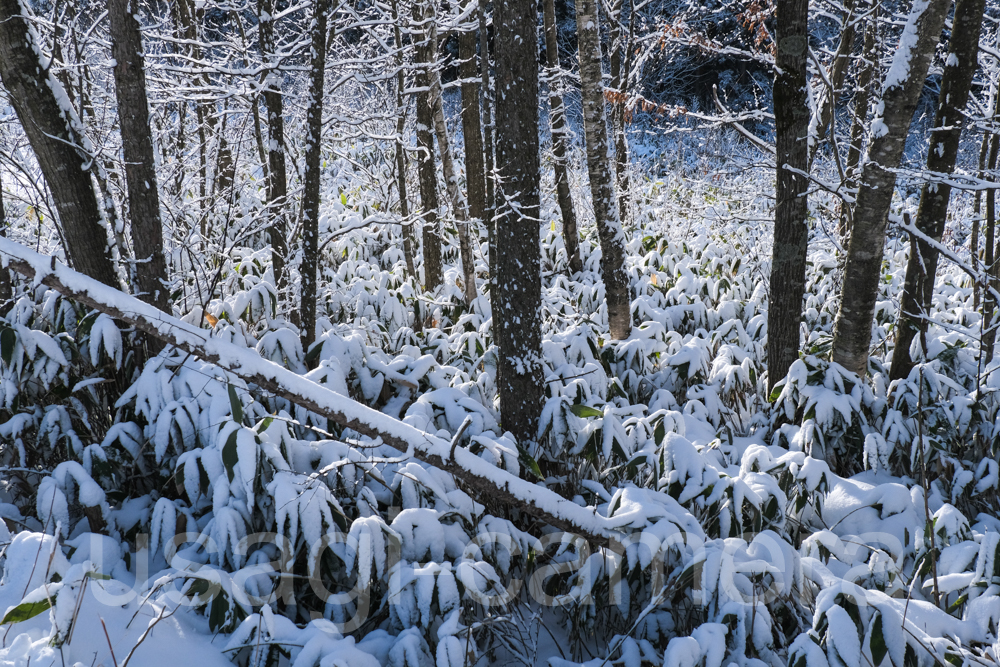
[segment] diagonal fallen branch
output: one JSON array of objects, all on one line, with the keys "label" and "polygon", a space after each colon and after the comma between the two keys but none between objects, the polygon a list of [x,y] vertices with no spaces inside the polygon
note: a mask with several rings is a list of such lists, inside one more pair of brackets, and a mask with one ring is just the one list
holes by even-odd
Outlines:
[{"label": "diagonal fallen branch", "polygon": [[402,451],[411,451],[418,460],[452,474],[480,497],[496,499],[556,528],[579,535],[597,543],[607,543],[616,532],[613,523],[592,508],[581,507],[550,490],[521,479],[492,465],[466,449],[452,447],[450,442],[422,431],[361,404],[259,356],[255,351],[209,336],[209,332],[179,320],[120,291],[96,281],[8,239],[0,238],[0,263],[72,299],[109,315],[194,356],[214,364],[246,381],[346,427],[373,438],[381,438],[383,442]]}]

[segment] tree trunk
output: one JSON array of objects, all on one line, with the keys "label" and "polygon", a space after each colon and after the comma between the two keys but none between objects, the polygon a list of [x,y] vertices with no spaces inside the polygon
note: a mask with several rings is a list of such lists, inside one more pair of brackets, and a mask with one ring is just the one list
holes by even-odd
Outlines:
[{"label": "tree trunk", "polygon": [[608,134],[601,66],[601,54],[598,29],[599,19],[595,0],[576,0],[576,13],[583,113],[585,130],[588,170],[596,224],[602,252],[601,267],[606,293],[610,334],[613,339],[622,340],[631,334],[630,289],[628,275],[625,268],[625,238],[621,228],[608,156]]},{"label": "tree trunk", "polygon": [[564,243],[567,255],[570,273],[574,274],[582,271],[583,267],[579,247],[579,235],[576,216],[569,185],[566,151],[569,130],[566,120],[562,93],[563,89],[563,78],[559,61],[557,28],[555,18],[555,0],[543,0],[544,24],[546,43],[546,59],[550,109],[550,116],[555,182],[558,202],[561,213]]},{"label": "tree trunk", "polygon": [[807,97],[808,0],[776,0],[776,71],[773,90],[776,136],[776,196],[767,343],[769,394],[779,380],[784,379],[792,363],[798,358],[805,280],[808,237],[808,151],[809,115]]},{"label": "tree trunk", "polygon": [[[988,288],[985,292],[983,314],[985,329],[981,343],[980,356],[982,360],[981,366],[988,365],[993,359],[997,325],[996,316],[998,305],[994,292],[1000,285],[996,248],[996,188],[990,188],[985,191],[986,209],[986,226],[984,256]],[[1000,142],[999,136],[993,133],[990,137],[990,144],[987,162],[987,170],[991,173],[996,169]]]},{"label": "tree trunk", "polygon": [[93,155],[86,142],[81,123],[57,79],[42,62],[42,47],[34,30],[30,29],[24,17],[27,13],[19,0],[0,0],[0,76],[49,186],[62,228],[67,256],[78,270],[108,285],[114,286],[118,284],[110,253],[107,231],[101,221],[99,207],[90,174]]},{"label": "tree trunk", "polygon": [[631,0],[629,0],[629,24],[626,38],[622,39],[625,32],[622,20],[623,0],[615,0],[611,12],[611,55],[610,60],[612,97],[612,129],[615,145],[615,167],[620,221],[625,225],[629,219],[631,188],[630,175],[628,169],[628,143],[626,133],[626,110],[627,88],[631,59],[631,47],[634,36],[635,14]]},{"label": "tree trunk", "polygon": [[494,148],[494,133],[491,90],[489,44],[485,5],[485,0],[479,0],[478,7],[479,32],[482,87],[483,137],[485,168],[485,199],[484,222],[487,228],[491,288],[495,280],[496,237],[494,215],[495,211]]},{"label": "tree trunk", "polygon": [[[13,304],[13,288],[10,271],[4,267],[0,267],[0,317],[5,316],[10,310]],[[5,210],[3,202],[3,194],[2,179],[0,179],[0,238],[6,238],[7,224],[5,214]]]},{"label": "tree trunk", "polygon": [[[405,78],[402,53],[403,45],[400,23],[401,19],[398,7],[398,0],[393,0],[391,7],[393,22],[395,46],[399,54],[397,58],[397,77],[396,95],[397,115],[396,138],[396,163],[397,187],[399,196],[402,225],[404,256],[408,274],[419,284],[419,277],[416,272],[414,255],[415,251],[414,227],[410,218],[406,179],[406,158],[403,140],[405,125],[406,110],[404,100]],[[415,326],[419,331],[420,323],[419,314],[415,319]]]},{"label": "tree trunk", "polygon": [[[981,266],[980,259],[979,236],[981,232],[982,214],[982,189],[977,189],[975,193],[972,228],[969,241],[970,245],[969,249],[972,266],[978,271]],[[985,169],[991,134],[985,131],[981,141],[978,163],[977,177],[980,181],[985,180]],[[979,309],[981,294],[980,284],[978,280],[973,283],[973,301],[974,311]],[[996,98],[1000,102],[1000,94]]]},{"label": "tree trunk", "polygon": [[537,61],[537,0],[510,0],[495,4],[494,25],[497,32],[496,67],[497,86],[496,113],[504,121],[497,126],[498,207],[496,213],[496,275],[493,306],[495,339],[499,345],[498,375],[502,426],[522,444],[536,442],[543,397],[543,374],[541,351],[541,298],[539,216],[539,183],[540,167],[538,133],[538,72]]},{"label": "tree trunk", "polygon": [[165,312],[170,312],[166,264],[163,252],[163,235],[154,156],[147,101],[145,67],[140,30],[134,11],[129,10],[130,0],[109,0],[108,5],[114,73],[128,198],[129,219],[136,262],[137,294],[141,299]]},{"label": "tree trunk", "polygon": [[[473,219],[484,220],[486,207],[486,191],[482,133],[480,111],[480,86],[478,82],[479,68],[476,51],[477,29],[466,29],[459,33],[458,42],[460,66],[463,133],[469,213]],[[472,0],[464,0],[463,9],[468,8]]]},{"label": "tree trunk", "polygon": [[860,188],[854,210],[853,225],[844,274],[840,308],[835,321],[832,360],[863,377],[867,371],[872,324],[884,250],[887,216],[896,180],[894,169],[899,164],[911,122],[950,4],[943,0],[915,0],[883,88],[881,104],[883,112],[873,125],[873,137],[863,169]]},{"label": "tree trunk", "polygon": [[274,32],[274,0],[258,0],[258,31],[261,56],[269,66],[264,81],[263,97],[266,111],[269,140],[267,151],[268,162],[267,173],[267,206],[271,219],[268,229],[268,235],[271,246],[272,264],[276,288],[280,292],[286,285],[285,268],[287,253],[287,223],[286,219],[287,197],[287,177],[284,147],[284,119],[283,100],[277,66]]},{"label": "tree trunk", "polygon": [[302,207],[303,213],[303,258],[301,268],[301,304],[300,308],[301,334],[303,350],[307,352],[315,339],[317,315],[317,297],[319,256],[318,245],[319,221],[321,142],[327,29],[328,17],[333,11],[333,0],[317,0],[310,29],[311,39],[311,54],[309,96],[307,107],[304,186]]},{"label": "tree trunk", "polygon": [[[833,135],[831,125],[834,121],[834,113],[836,100],[843,87],[854,46],[856,30],[855,25],[854,0],[846,0],[844,4],[844,13],[843,24],[837,49],[827,72],[827,77],[830,83],[823,95],[821,104],[817,114],[816,123],[816,137],[809,151],[809,164],[811,165],[821,142],[825,139],[828,131]],[[778,9],[776,16],[781,20],[781,13]]]},{"label": "tree trunk", "polygon": [[[974,74],[978,68],[978,44],[986,0],[957,0],[949,53],[941,83],[936,116],[926,163],[926,171],[938,174],[949,174],[954,170],[963,126],[964,114]],[[939,251],[921,239],[911,236],[911,245],[900,306],[899,320],[896,327],[897,337],[891,364],[890,379],[901,379],[908,375],[913,366],[910,349],[914,335],[927,332],[927,321],[923,316],[930,312]],[[914,227],[939,243],[943,235],[952,187],[947,182],[925,183],[922,187],[920,202]]]},{"label": "tree trunk", "polygon": [[422,26],[422,13],[417,2],[413,6],[413,14],[417,27],[416,57],[418,64],[415,75],[416,93],[416,135],[418,151],[418,175],[421,206],[424,270],[424,289],[432,291],[443,283],[442,242],[440,223],[438,219],[438,200],[433,132],[433,116],[430,98],[430,76],[428,71],[431,49],[429,33]]},{"label": "tree trunk", "polygon": [[443,108],[443,95],[440,74],[436,66],[437,58],[437,41],[436,18],[432,4],[424,1],[423,6],[424,28],[430,35],[428,50],[430,59],[425,63],[429,71],[430,83],[430,99],[434,129],[441,158],[442,167],[447,193],[451,202],[458,232],[464,283],[463,287],[466,303],[471,306],[477,295],[475,265],[470,236],[470,226],[467,206],[458,183],[458,175],[453,158]]},{"label": "tree trunk", "polygon": [[[850,135],[847,160],[845,171],[849,188],[856,185],[865,132],[868,125],[868,111],[878,56],[876,49],[877,27],[877,5],[871,8],[871,15],[867,18],[860,69],[857,75],[857,91],[855,95],[853,118]],[[839,230],[842,237],[846,237],[851,227],[851,207],[843,202]]]}]

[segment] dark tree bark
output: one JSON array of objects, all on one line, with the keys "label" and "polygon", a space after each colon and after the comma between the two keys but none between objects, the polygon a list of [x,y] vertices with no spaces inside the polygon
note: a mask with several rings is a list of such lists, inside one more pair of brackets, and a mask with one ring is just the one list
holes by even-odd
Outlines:
[{"label": "dark tree bark", "polygon": [[[968,100],[973,77],[978,67],[978,44],[986,0],[957,0],[948,57],[941,82],[937,112],[926,163],[926,171],[939,174],[950,174],[955,167],[964,120],[964,110]],[[914,335],[927,332],[927,321],[923,317],[930,309],[939,254],[937,249],[917,237],[912,237],[900,307],[899,319],[896,327],[897,335],[890,372],[890,379],[905,378],[914,365],[909,351]],[[946,182],[924,183],[914,227],[939,243],[943,235],[952,187]]]},{"label": "dark tree bark", "polygon": [[25,11],[19,0],[0,0],[0,76],[38,161],[51,193],[61,225],[67,255],[77,270],[108,285],[117,287],[118,282],[112,262],[106,229],[102,223],[98,204],[90,174],[94,157],[86,148],[82,125],[68,101],[61,84],[40,59],[42,46],[24,19]]},{"label": "dark tree bark", "polygon": [[543,396],[543,371],[541,363],[541,299],[539,213],[539,183],[540,167],[538,133],[538,72],[537,61],[537,0],[509,0],[495,5],[497,91],[496,116],[504,121],[497,126],[498,204],[496,214],[497,255],[493,305],[495,338],[499,346],[498,374],[502,425],[523,444],[536,441]]},{"label": "dark tree bark", "polygon": [[319,256],[318,245],[318,229],[319,221],[321,142],[327,30],[328,18],[333,11],[333,0],[317,0],[310,29],[311,39],[311,54],[309,96],[307,109],[303,208],[303,258],[301,268],[301,297],[300,316],[302,327],[301,334],[303,350],[307,350],[315,340]]},{"label": "dark tree bark", "polygon": [[625,267],[625,239],[621,227],[608,155],[608,133],[601,65],[598,8],[595,0],[576,0],[577,33],[588,170],[596,224],[602,252],[601,269],[605,286],[610,334],[616,340],[627,338],[631,334],[630,289],[629,279]]},{"label": "dark tree bark", "polygon": [[269,141],[267,148],[268,165],[267,170],[267,204],[271,219],[267,230],[272,252],[272,264],[276,287],[280,292],[285,286],[285,266],[287,254],[287,224],[285,212],[287,208],[287,177],[284,147],[284,119],[283,100],[277,68],[278,64],[275,60],[274,13],[274,0],[258,0],[258,32],[261,55],[270,67],[265,75],[263,95],[267,118]]},{"label": "dark tree bark", "polygon": [[574,274],[583,270],[579,247],[579,238],[576,215],[569,186],[566,150],[569,129],[567,125],[562,93],[563,89],[563,79],[559,61],[557,28],[555,18],[555,0],[543,0],[544,24],[546,43],[547,82],[549,91],[550,117],[554,170],[557,198],[561,213],[564,240],[570,272]]},{"label": "dark tree bark", "polygon": [[466,303],[471,306],[477,295],[476,275],[467,204],[459,186],[457,169],[454,163],[443,106],[443,95],[440,74],[436,66],[437,60],[437,43],[436,14],[431,2],[426,1],[421,3],[423,14],[424,29],[429,34],[428,59],[425,64],[429,71],[430,97],[434,130],[440,155],[447,194],[451,202],[459,238],[461,262],[464,281],[463,290]]},{"label": "dark tree bark", "polygon": [[[406,112],[404,100],[405,78],[402,52],[403,44],[400,23],[401,19],[398,7],[398,0],[393,0],[391,7],[393,20],[395,47],[399,53],[397,60],[398,70],[396,76],[397,81],[396,92],[397,117],[396,134],[396,152],[395,159],[396,165],[397,187],[399,196],[402,225],[404,256],[408,274],[419,284],[419,279],[415,267],[415,250],[414,227],[410,218],[409,205],[406,180],[406,162],[405,147],[403,141]],[[416,328],[420,328],[419,315],[415,319]]]},{"label": "dark tree bark", "polygon": [[612,99],[611,110],[611,124],[615,146],[615,167],[620,221],[624,224],[628,222],[629,218],[631,191],[631,181],[628,169],[629,159],[628,141],[625,130],[626,126],[626,112],[627,84],[631,66],[632,45],[634,37],[635,21],[635,14],[632,0],[628,0],[629,24],[627,28],[623,23],[623,0],[614,0],[611,12],[611,55],[610,59]]},{"label": "dark tree bark", "polygon": [[139,24],[135,17],[136,7],[129,8],[130,0],[108,0],[112,58],[115,62],[114,73],[128,200],[129,222],[132,234],[138,297],[165,312],[170,312],[166,264],[163,252],[163,235],[155,164],[148,109],[144,58]]},{"label": "dark tree bark", "polygon": [[[1000,285],[1000,264],[997,260],[996,231],[996,188],[990,188],[985,191],[986,217],[986,224],[984,244],[984,261],[987,277],[987,286],[993,289],[987,289],[984,298],[983,317],[985,328],[980,350],[981,366],[989,363],[993,360],[996,337],[996,316],[998,304],[994,292]],[[996,169],[1000,144],[1000,136],[991,133],[986,168],[990,173]]]},{"label": "dark tree bark", "polygon": [[484,222],[487,228],[491,286],[495,281],[496,236],[494,216],[495,212],[494,145],[494,128],[493,123],[490,69],[490,52],[486,17],[485,0],[479,0],[478,11],[482,89],[483,135],[485,170],[485,199]]},{"label": "dark tree bark", "polygon": [[[845,12],[839,42],[827,72],[829,85],[824,92],[818,112],[816,132],[816,139],[809,151],[809,164],[811,165],[820,144],[826,137],[834,118],[835,103],[842,90],[854,47],[856,32],[856,20],[854,10],[855,0],[846,0],[844,4]],[[776,15],[779,21],[781,20],[781,11],[777,10]]]},{"label": "dark tree bark", "polygon": [[[486,202],[486,190],[482,132],[480,110],[480,86],[478,81],[479,69],[476,50],[478,29],[467,29],[459,32],[458,43],[460,64],[459,73],[462,81],[461,86],[462,118],[468,204],[471,217],[480,220],[485,220]],[[462,8],[467,8],[472,0],[465,0]]]},{"label": "dark tree bark", "polygon": [[[433,128],[433,116],[430,98],[430,76],[428,70],[431,48],[428,32],[418,27],[419,40],[416,45],[416,58],[420,65],[416,68],[415,83],[418,90],[416,97],[416,135],[418,151],[418,173],[421,208],[420,216],[423,236],[424,286],[425,290],[434,291],[443,281],[441,224],[438,219],[438,201]],[[414,19],[419,25],[422,21],[419,2],[413,5]]]},{"label": "dark tree bark", "polygon": [[[865,131],[869,124],[869,108],[878,54],[876,48],[878,6],[872,7],[866,22],[861,63],[857,76],[857,82],[845,173],[849,187],[856,187]],[[852,209],[848,204],[842,204],[839,231],[842,236],[846,237],[852,225]]]},{"label": "dark tree bark", "polygon": [[887,216],[896,180],[894,169],[900,162],[909,128],[950,4],[944,0],[933,0],[926,4],[917,0],[904,28],[903,39],[894,56],[894,64],[883,83],[882,115],[874,124],[873,137],[863,169],[859,191],[854,209],[853,224],[844,275],[840,307],[834,325],[832,360],[863,377],[867,371],[872,324],[884,250]]},{"label": "dark tree bark", "polygon": [[776,196],[767,343],[769,392],[785,377],[791,364],[798,358],[805,280],[808,237],[808,143],[809,115],[807,97],[808,0],[776,0],[776,71],[773,88],[776,135]]},{"label": "dark tree bark", "polygon": [[[9,311],[12,305],[13,293],[13,288],[10,271],[6,268],[0,266],[0,316],[5,316]],[[2,179],[0,179],[0,238],[6,237],[7,225],[3,200],[3,194]]]}]

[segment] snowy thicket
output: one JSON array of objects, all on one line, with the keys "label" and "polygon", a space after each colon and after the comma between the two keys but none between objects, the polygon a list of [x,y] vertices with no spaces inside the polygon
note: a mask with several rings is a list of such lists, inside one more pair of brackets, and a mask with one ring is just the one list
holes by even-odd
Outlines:
[{"label": "snowy thicket", "polygon": [[[821,359],[830,342],[838,274],[836,255],[819,227],[810,257],[806,353],[771,397],[765,395],[767,237],[742,219],[766,212],[754,171],[720,185],[675,179],[646,182],[642,214],[627,236],[635,331],[625,341],[610,341],[593,229],[582,240],[585,271],[569,278],[552,201],[546,201],[543,237],[546,397],[538,447],[523,449],[498,424],[494,346],[488,294],[463,306],[456,236],[446,235],[446,287],[430,295],[405,276],[397,228],[387,224],[343,234],[325,248],[321,297],[324,333],[308,352],[279,308],[267,253],[222,238],[215,296],[207,305],[212,336],[243,346],[295,372],[591,508],[616,537],[600,545],[550,531],[526,514],[470,492],[453,477],[245,383],[206,362],[170,349],[137,368],[127,330],[37,284],[19,282],[15,307],[0,322],[0,436],[4,638],[0,664],[118,664],[157,664],[158,656],[189,651],[197,664],[446,666],[498,662],[687,667],[867,667],[996,662],[1000,609],[1000,520],[995,518],[1000,471],[993,451],[997,414],[993,367],[977,363],[978,319],[968,281],[955,269],[939,278],[933,329],[908,379],[888,384],[882,371],[905,252],[890,247],[882,283],[873,378],[864,381]],[[326,229],[357,226],[377,201],[358,189],[325,205]],[[177,312],[195,326],[205,321],[200,306],[186,311]]]}]

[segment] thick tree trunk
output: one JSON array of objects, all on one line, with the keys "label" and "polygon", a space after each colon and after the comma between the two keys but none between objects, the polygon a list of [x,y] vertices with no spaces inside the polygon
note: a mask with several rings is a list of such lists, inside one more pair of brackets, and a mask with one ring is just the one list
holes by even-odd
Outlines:
[{"label": "thick tree trunk", "polygon": [[165,312],[170,312],[166,264],[163,252],[163,235],[159,204],[158,189],[146,90],[145,66],[139,24],[129,6],[131,0],[109,0],[108,5],[114,73],[128,198],[129,219],[136,262],[137,294],[141,299]]},{"label": "thick tree trunk", "polygon": [[[477,29],[467,29],[459,32],[458,43],[460,64],[459,73],[462,81],[461,86],[463,136],[465,156],[465,165],[469,211],[472,218],[479,220],[485,220],[486,202],[486,187],[480,107],[479,65],[477,59]],[[462,7],[467,9],[472,0],[465,0]]]},{"label": "thick tree trunk", "polygon": [[[937,174],[949,174],[954,170],[963,126],[964,114],[974,75],[978,67],[978,44],[986,0],[957,0],[949,52],[941,83],[936,116],[926,163],[926,171]],[[930,310],[939,254],[936,248],[915,237],[911,237],[911,245],[901,300],[899,318],[896,328],[897,335],[889,379],[901,379],[908,375],[913,365],[910,348],[914,335],[927,332],[927,321],[924,317]],[[943,235],[952,187],[946,182],[924,183],[914,227],[939,243]]]},{"label": "thick tree trunk", "polygon": [[491,90],[489,44],[485,4],[485,0],[479,0],[478,9],[479,33],[482,86],[483,137],[485,168],[485,207],[483,221],[487,228],[491,287],[495,281],[496,235],[494,216],[495,212],[494,145],[494,133]]},{"label": "thick tree trunk", "polygon": [[[395,159],[396,165],[397,187],[399,196],[402,225],[404,256],[408,274],[419,284],[419,279],[415,267],[415,250],[414,227],[410,217],[406,178],[406,157],[403,139],[405,128],[406,110],[404,100],[405,78],[402,52],[403,44],[400,23],[401,19],[398,7],[398,0],[393,0],[391,5],[393,20],[395,47],[399,54],[397,58],[397,77],[396,96],[397,114],[396,137],[396,152]],[[419,315],[415,319],[416,329],[420,328]]]},{"label": "thick tree trunk", "polygon": [[538,98],[537,37],[537,0],[510,0],[496,3],[494,19],[497,42],[496,57],[497,117],[504,120],[497,127],[498,204],[496,214],[496,274],[493,305],[495,339],[499,346],[498,375],[502,426],[524,444],[537,441],[543,394],[543,370],[541,362],[541,287],[540,266],[538,105],[534,103]]},{"label": "thick tree trunk", "polygon": [[443,283],[442,248],[441,229],[438,214],[439,203],[438,198],[434,146],[432,106],[430,100],[430,77],[428,69],[431,61],[431,44],[428,32],[422,28],[422,14],[418,2],[413,5],[413,14],[417,29],[416,58],[419,63],[416,70],[415,83],[418,90],[416,97],[416,135],[418,151],[418,174],[421,205],[421,221],[423,241],[424,276],[424,289],[432,291]]},{"label": "thick tree trunk", "polygon": [[322,124],[327,28],[328,18],[333,10],[333,0],[317,0],[310,29],[311,39],[311,55],[309,96],[307,108],[304,187],[302,208],[303,212],[303,258],[300,272],[301,278],[301,300],[300,313],[302,345],[306,351],[315,340],[317,314],[317,301],[319,254],[318,248],[320,189],[320,176]]},{"label": "thick tree trunk", "polygon": [[577,220],[569,186],[567,156],[568,128],[563,100],[563,78],[559,60],[557,28],[555,18],[555,0],[543,0],[544,24],[546,43],[546,59],[550,109],[550,117],[555,181],[558,204],[561,212],[564,243],[571,274],[581,272],[583,267],[579,247],[579,233],[577,227]]},{"label": "thick tree trunk", "polygon": [[806,95],[808,32],[808,0],[776,0],[776,71],[773,92],[776,133],[776,196],[767,344],[769,392],[785,377],[792,363],[798,358],[805,280],[808,237],[808,147],[809,113]]},{"label": "thick tree trunk", "polygon": [[271,248],[273,272],[276,286],[279,292],[285,287],[285,266],[287,255],[287,223],[286,219],[287,197],[287,178],[284,145],[284,120],[283,99],[277,67],[274,31],[274,0],[258,0],[258,31],[261,56],[270,67],[265,76],[263,94],[267,118],[269,140],[267,148],[267,205],[271,220],[267,230]]},{"label": "thick tree trunk", "polygon": [[463,288],[466,303],[471,306],[477,295],[475,265],[470,236],[470,226],[467,206],[458,182],[458,174],[455,166],[443,109],[443,95],[440,74],[436,66],[437,56],[437,42],[436,15],[430,2],[424,2],[423,6],[424,29],[429,32],[430,37],[428,50],[430,58],[426,63],[430,79],[430,99],[434,129],[440,154],[446,188],[457,224],[464,283]]},{"label": "thick tree trunk", "polygon": [[99,207],[90,174],[93,158],[92,151],[86,148],[82,125],[57,79],[42,62],[42,45],[23,17],[28,13],[18,0],[0,0],[0,76],[49,186],[62,229],[67,256],[78,270],[108,285],[114,286],[118,284],[110,253],[107,231],[101,221]]},{"label": "thick tree trunk", "polygon": [[608,155],[608,134],[602,78],[597,6],[596,0],[576,0],[577,33],[588,170],[596,223],[602,252],[601,267],[606,293],[610,334],[616,340],[627,338],[631,334],[630,289],[628,275],[625,268],[625,238],[621,227]]},{"label": "thick tree trunk", "polygon": [[883,88],[881,104],[882,116],[873,123],[873,137],[863,169],[860,188],[854,210],[853,225],[844,276],[840,307],[834,326],[832,360],[863,377],[867,371],[872,324],[884,250],[886,223],[896,180],[894,169],[900,162],[909,128],[950,4],[944,0],[915,0]]}]

